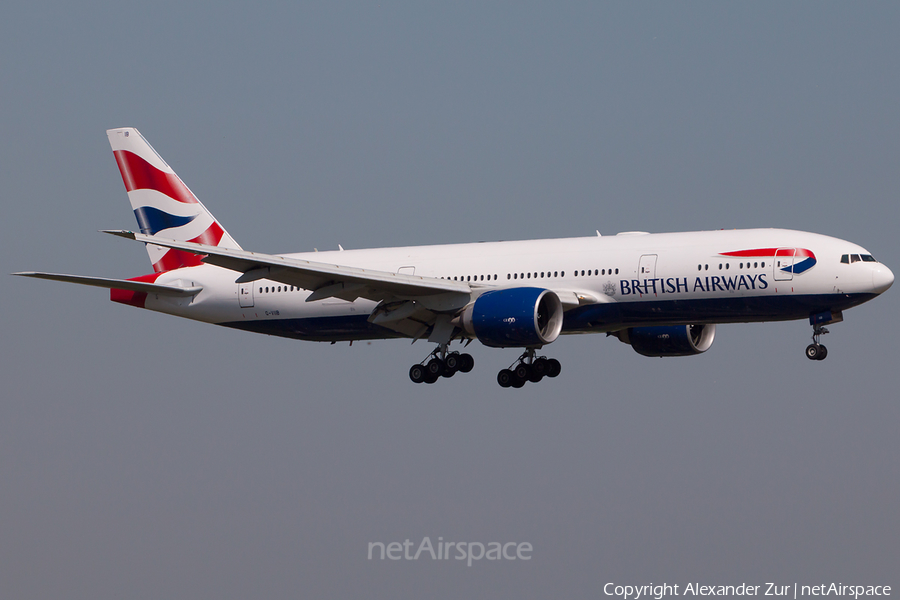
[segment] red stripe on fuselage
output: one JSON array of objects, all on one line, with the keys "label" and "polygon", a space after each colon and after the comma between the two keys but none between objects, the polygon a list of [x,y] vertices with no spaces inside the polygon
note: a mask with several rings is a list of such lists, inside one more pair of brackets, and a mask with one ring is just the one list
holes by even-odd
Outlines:
[{"label": "red stripe on fuselage", "polygon": [[158,191],[179,202],[186,203],[197,203],[197,200],[182,181],[174,174],[162,172],[139,156],[129,151],[121,150],[115,150],[114,154],[127,191],[129,192],[140,189],[150,189]]},{"label": "red stripe on fuselage", "polygon": [[808,257],[815,258],[814,253],[810,250],[803,248],[780,247],[778,248],[770,248],[756,249],[728,252],[721,253],[719,255],[737,257],[773,257],[777,255],[782,256]]},{"label": "red stripe on fuselage", "polygon": [[737,257],[770,257],[775,255],[777,248],[765,248],[763,249],[758,249],[729,252],[720,253],[721,255]]}]

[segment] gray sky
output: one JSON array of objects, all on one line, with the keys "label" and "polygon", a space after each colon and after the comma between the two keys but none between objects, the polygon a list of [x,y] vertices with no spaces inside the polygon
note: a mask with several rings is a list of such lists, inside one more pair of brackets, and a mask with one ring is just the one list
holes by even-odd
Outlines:
[{"label": "gray sky", "polygon": [[[829,360],[813,364],[802,355],[812,330],[806,322],[720,326],[714,348],[697,358],[649,359],[604,336],[565,337],[546,349],[564,365],[561,377],[515,391],[498,388],[494,377],[518,352],[472,346],[476,370],[432,386],[410,384],[406,370],[431,348],[398,340],[348,346],[294,342],[213,327],[113,304],[103,290],[7,277],[3,289],[0,424],[0,589],[6,598],[393,598],[600,597],[604,583],[854,583],[899,585],[900,412],[895,387],[898,290],[849,312],[826,339]],[[0,10],[0,152],[2,273],[31,269],[127,278],[151,271],[144,248],[96,232],[135,224],[104,130],[135,125],[245,248],[267,252],[587,235],[628,230],[667,231],[775,226],[815,231],[860,243],[893,269],[899,270],[898,205],[900,10],[893,4],[678,3],[410,4],[74,3],[6,3]],[[528,541],[535,549],[529,562],[367,561],[367,544],[426,537],[458,541]]]}]

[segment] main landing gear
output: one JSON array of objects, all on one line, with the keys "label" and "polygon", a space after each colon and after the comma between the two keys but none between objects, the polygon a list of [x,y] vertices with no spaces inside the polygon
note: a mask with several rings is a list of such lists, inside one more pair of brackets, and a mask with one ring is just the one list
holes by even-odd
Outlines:
[{"label": "main landing gear", "polygon": [[561,365],[558,360],[541,357],[535,358],[535,349],[530,348],[518,358],[515,364],[508,369],[501,370],[496,377],[500,387],[522,388],[528,381],[535,383],[539,382],[544,377],[557,377],[561,371]]},{"label": "main landing gear", "polygon": [[415,383],[423,383],[433,384],[441,377],[450,378],[458,371],[464,373],[470,372],[474,366],[474,359],[469,353],[447,352],[447,344],[438,346],[422,363],[414,364],[409,371],[409,377]]},{"label": "main landing gear", "polygon": [[805,351],[806,356],[811,360],[824,360],[827,356],[827,348],[823,345],[819,343],[820,336],[829,333],[828,329],[823,326],[817,324],[813,325],[814,331],[812,338],[813,340],[813,344],[808,345]]}]

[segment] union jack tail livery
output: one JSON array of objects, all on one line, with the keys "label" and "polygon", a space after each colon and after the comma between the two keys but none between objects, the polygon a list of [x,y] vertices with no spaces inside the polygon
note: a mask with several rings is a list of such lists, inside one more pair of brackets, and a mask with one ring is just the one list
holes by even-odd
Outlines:
[{"label": "union jack tail livery", "polygon": [[[238,245],[170,167],[135,128],[108,129],[107,135],[121,173],[130,202],[142,233],[184,242],[193,242],[226,249],[242,249]],[[200,265],[201,256],[181,250],[162,247],[147,243],[146,247],[155,273],[186,267]]]}]

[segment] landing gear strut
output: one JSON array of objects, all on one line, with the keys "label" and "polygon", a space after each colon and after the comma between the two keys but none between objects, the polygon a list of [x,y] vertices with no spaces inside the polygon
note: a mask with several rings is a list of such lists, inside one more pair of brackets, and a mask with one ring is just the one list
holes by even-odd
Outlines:
[{"label": "landing gear strut", "polygon": [[450,378],[458,372],[467,373],[474,368],[474,358],[468,353],[448,352],[447,344],[441,344],[420,363],[413,365],[409,371],[409,378],[415,383],[423,383],[433,384],[441,377]]},{"label": "landing gear strut", "polygon": [[823,345],[819,343],[820,336],[829,333],[828,329],[821,325],[815,324],[813,325],[814,331],[812,338],[814,343],[807,346],[805,353],[810,360],[824,360],[827,356],[827,348]]},{"label": "landing gear strut", "polygon": [[539,382],[544,377],[557,377],[561,371],[561,366],[559,360],[542,357],[535,357],[535,348],[528,348],[510,368],[501,370],[497,376],[498,384],[502,387],[522,388],[528,381],[535,383]]}]

